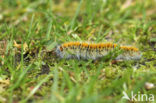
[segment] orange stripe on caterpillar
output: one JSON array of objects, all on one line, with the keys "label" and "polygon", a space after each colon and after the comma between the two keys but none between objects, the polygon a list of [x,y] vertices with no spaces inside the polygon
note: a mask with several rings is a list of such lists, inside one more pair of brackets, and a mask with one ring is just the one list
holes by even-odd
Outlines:
[{"label": "orange stripe on caterpillar", "polygon": [[126,46],[121,46],[120,48],[124,50],[131,51],[135,51],[135,52],[139,51],[139,49],[131,46],[130,47]]},{"label": "orange stripe on caterpillar", "polygon": [[[57,47],[56,50],[57,55],[62,58],[75,58],[82,59],[80,58],[85,59],[96,59],[104,56],[108,54],[109,52],[110,51],[117,47],[119,45],[112,43],[96,43],[98,44],[94,43],[76,42],[69,42],[65,43]],[[141,54],[138,48],[131,46],[119,46],[120,49],[124,51],[124,52],[115,58],[118,60],[122,59],[127,60],[139,59],[141,58]]]},{"label": "orange stripe on caterpillar", "polygon": [[74,42],[70,42],[62,44],[62,47],[66,48],[67,47],[76,46],[80,46],[81,44],[81,47],[88,47],[89,46],[91,48],[110,48],[118,46],[115,44],[109,43],[105,43],[93,44],[95,43],[90,44],[86,43]]}]

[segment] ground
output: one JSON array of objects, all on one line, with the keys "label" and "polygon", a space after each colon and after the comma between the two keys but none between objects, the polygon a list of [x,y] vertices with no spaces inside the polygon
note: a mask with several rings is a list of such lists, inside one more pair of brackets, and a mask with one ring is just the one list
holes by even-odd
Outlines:
[{"label": "ground", "polygon": [[[156,0],[0,0],[0,102],[5,103],[52,103],[74,103],[72,102],[81,103],[116,103],[139,102],[130,97],[133,91],[138,97],[142,94],[153,95],[156,102],[156,89],[154,85],[156,84],[156,19]],[[81,60],[71,59],[67,60],[58,58],[54,52],[57,46],[68,41],[95,42],[93,43],[112,42],[122,45],[131,45],[138,48],[142,52],[142,56],[141,60],[122,61],[120,62],[112,62],[112,58],[109,56],[105,59],[95,61],[89,60]],[[130,98],[130,100],[123,99],[123,92],[127,94]],[[147,103],[146,98],[142,101]]]}]

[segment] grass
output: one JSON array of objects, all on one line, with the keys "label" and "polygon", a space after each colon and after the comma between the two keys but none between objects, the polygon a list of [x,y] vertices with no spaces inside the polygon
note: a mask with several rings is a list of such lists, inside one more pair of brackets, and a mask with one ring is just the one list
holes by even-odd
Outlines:
[{"label": "grass", "polygon": [[[74,102],[79,103],[123,103],[132,102],[122,98],[124,90],[130,97],[132,91],[137,94],[139,92],[142,94],[152,94],[156,96],[155,88],[151,89],[145,88],[145,83],[149,82],[155,84],[156,84],[156,54],[155,50],[156,46],[156,0],[137,0],[133,1],[129,0],[83,0],[32,0],[0,0],[0,62],[1,60],[0,69],[0,102],[5,103],[28,103],[26,102],[35,103],[72,103]],[[72,59],[66,60],[57,58],[52,52],[57,45],[70,41],[79,41],[96,42],[94,43],[111,41],[123,45],[132,45],[138,47],[143,54],[141,60],[137,61],[125,61],[115,64],[111,64],[111,58],[104,60],[99,60],[95,62],[91,61],[77,60]],[[16,41],[18,45],[14,45]]]}]

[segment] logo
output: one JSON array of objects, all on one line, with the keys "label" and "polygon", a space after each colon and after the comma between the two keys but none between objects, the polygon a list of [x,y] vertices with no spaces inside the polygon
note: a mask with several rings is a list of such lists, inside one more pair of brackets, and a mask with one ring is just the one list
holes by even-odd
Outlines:
[{"label": "logo", "polygon": [[154,101],[154,94],[140,94],[140,92],[139,92],[136,94],[133,93],[135,92],[131,91],[131,93],[130,98],[125,91],[123,91],[123,95],[124,95],[122,98],[122,99],[126,99],[130,101]]}]

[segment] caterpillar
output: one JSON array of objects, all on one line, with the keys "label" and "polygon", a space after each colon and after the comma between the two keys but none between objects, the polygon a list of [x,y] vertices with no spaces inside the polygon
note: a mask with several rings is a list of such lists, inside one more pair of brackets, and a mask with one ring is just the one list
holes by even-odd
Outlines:
[{"label": "caterpillar", "polygon": [[142,55],[141,54],[141,53],[138,48],[131,46],[120,46],[114,43],[94,43],[78,42],[68,42],[63,44],[62,44],[58,46],[57,46],[55,51],[58,57],[68,59],[72,58],[83,59],[90,59],[97,60],[95,59],[101,58],[107,55],[108,55],[109,52],[114,50],[115,48],[119,47],[123,52],[116,57],[115,60],[136,60],[140,59]]}]

